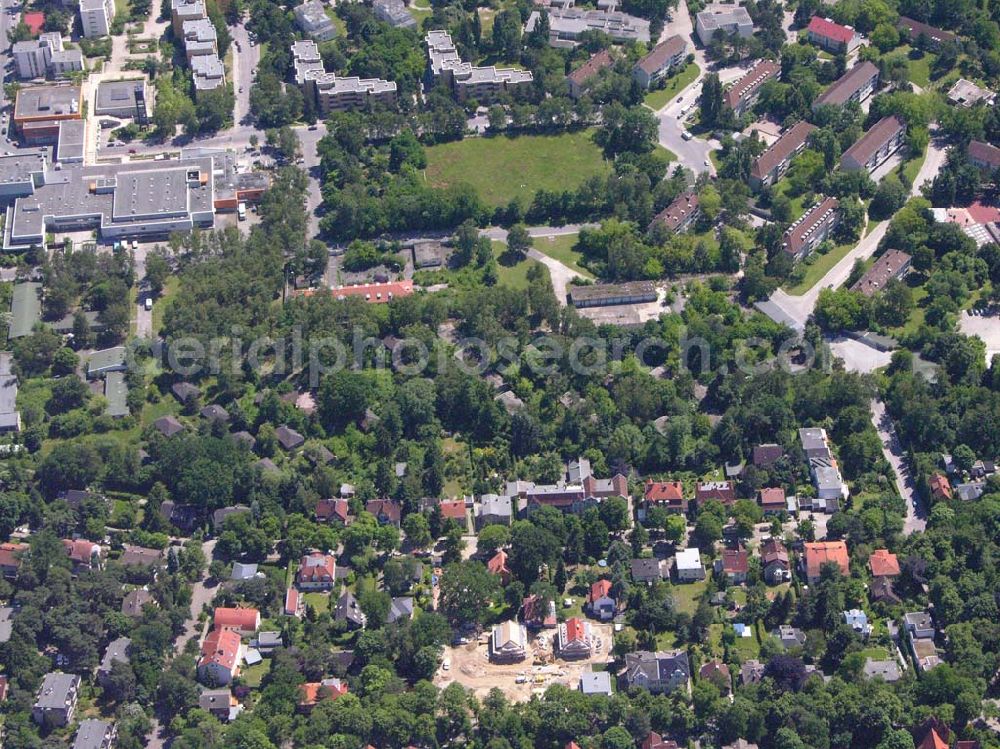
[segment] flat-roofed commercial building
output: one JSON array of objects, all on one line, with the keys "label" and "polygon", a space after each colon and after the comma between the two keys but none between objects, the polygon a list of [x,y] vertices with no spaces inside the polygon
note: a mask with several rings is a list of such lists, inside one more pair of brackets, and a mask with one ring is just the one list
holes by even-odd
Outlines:
[{"label": "flat-roofed commercial building", "polygon": [[22,282],[14,285],[12,293],[8,339],[12,340],[30,335],[34,327],[41,319],[41,302],[42,284],[35,282]]},{"label": "flat-roofed commercial building", "polygon": [[785,232],[782,250],[795,260],[803,259],[831,234],[839,221],[839,201],[832,197],[828,197],[808,211]]},{"label": "flat-roofed commercial building", "polygon": [[[588,10],[573,8],[549,8],[547,12],[549,21],[549,45],[558,48],[571,48],[578,45],[583,34],[588,31],[598,31],[608,35],[616,43],[641,42],[646,43],[650,41],[649,21],[619,11],[607,10]],[[526,32],[532,32],[540,19],[540,13],[534,10],[529,17],[525,27]]]},{"label": "flat-roofed commercial building", "polygon": [[37,123],[54,128],[54,137],[58,132],[58,121],[68,119],[81,119],[82,90],[80,86],[63,84],[26,87],[18,90],[15,101],[13,120],[15,127],[23,132],[24,127]]},{"label": "flat-roofed commercial building", "polygon": [[716,33],[722,31],[732,34],[737,34],[742,38],[747,38],[751,36],[754,28],[752,20],[747,10],[743,6],[724,8],[711,8],[698,13],[696,19],[696,30],[699,38],[705,45],[709,44]]},{"label": "flat-roofed commercial building", "polygon": [[46,161],[44,153],[40,151],[19,150],[9,156],[0,156],[0,197],[9,198],[30,195],[36,187],[42,184],[46,167]]},{"label": "flat-roofed commercial building", "polygon": [[780,74],[781,66],[771,60],[762,60],[757,64],[726,91],[724,95],[724,103],[733,110],[737,117],[741,116],[752,107],[759,97],[763,85]]},{"label": "flat-roofed commercial building", "polygon": [[449,86],[458,100],[463,102],[472,99],[485,103],[492,101],[505,93],[511,93],[519,87],[532,85],[533,77],[530,71],[511,68],[498,68],[494,66],[479,67],[462,61],[450,35],[445,31],[430,31],[426,37],[428,57],[428,68],[432,82],[440,81]]},{"label": "flat-roofed commercial building", "polygon": [[865,169],[870,173],[889,158],[889,156],[901,147],[905,140],[906,126],[902,119],[896,115],[891,115],[879,121],[842,155],[840,165],[843,170],[854,171]]},{"label": "flat-roofed commercial building", "polygon": [[15,432],[20,431],[21,421],[17,405],[18,381],[12,370],[12,352],[0,352],[0,432]]},{"label": "flat-roofed commercial building", "polygon": [[865,61],[856,65],[827,88],[813,103],[812,107],[813,111],[824,105],[842,106],[852,101],[862,102],[876,90],[879,80],[879,68],[869,61]]},{"label": "flat-roofed commercial building", "polygon": [[858,291],[869,297],[884,289],[887,283],[892,280],[902,278],[909,270],[911,266],[911,255],[897,249],[890,249],[880,256],[864,275],[851,287],[851,291]]},{"label": "flat-roofed commercial building", "polygon": [[8,208],[4,233],[4,249],[13,249],[44,245],[46,232],[97,229],[104,239],[167,237],[171,232],[214,226],[214,189],[212,157],[201,158],[84,166],[80,165],[45,172],[39,185],[28,195],[19,198]]},{"label": "flat-roofed commercial building", "polygon": [[119,118],[133,118],[143,122],[148,115],[146,108],[147,96],[147,87],[145,78],[136,79],[109,81],[102,81],[98,84],[94,114],[112,116]]},{"label": "flat-roofed commercial building", "polygon": [[606,284],[571,286],[569,294],[571,303],[578,308],[644,303],[656,301],[658,297],[655,285],[652,281],[636,281],[616,284]]},{"label": "flat-roofed commercial building", "polygon": [[62,164],[83,163],[84,159],[86,123],[82,120],[65,120],[59,123],[59,132],[56,153],[56,161]]},{"label": "flat-roofed commercial building", "polygon": [[799,153],[805,149],[809,135],[817,128],[808,122],[800,121],[790,128],[762,154],[756,159],[751,169],[749,182],[751,187],[757,190],[774,184],[787,169],[792,159]]}]

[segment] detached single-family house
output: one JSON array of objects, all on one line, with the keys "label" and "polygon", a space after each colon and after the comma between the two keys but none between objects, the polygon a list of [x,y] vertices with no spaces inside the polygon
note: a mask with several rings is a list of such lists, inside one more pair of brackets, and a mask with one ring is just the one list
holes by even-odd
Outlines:
[{"label": "detached single-family house", "polygon": [[688,502],[684,495],[683,484],[679,481],[657,481],[647,480],[644,493],[644,501],[647,507],[657,506],[664,507],[668,512],[686,513],[688,508]]},{"label": "detached single-family house", "polygon": [[725,575],[730,584],[742,584],[746,582],[749,568],[749,554],[746,550],[742,549],[724,549],[721,556],[715,563],[716,573]]},{"label": "detached single-family house", "polygon": [[608,697],[612,696],[612,691],[611,674],[607,671],[593,671],[589,672],[583,672],[580,676],[579,689],[583,694],[590,695],[603,695]]},{"label": "detached single-family house", "polygon": [[491,637],[490,658],[493,662],[504,663],[518,662],[525,659],[527,652],[527,632],[525,626],[516,621],[510,620],[497,625],[493,628]]},{"label": "detached single-family house", "polygon": [[678,582],[692,582],[706,579],[706,573],[701,561],[700,552],[698,548],[691,547],[677,552],[675,556],[675,568]]},{"label": "detached single-family house", "polygon": [[336,576],[336,559],[332,556],[315,551],[302,557],[297,574],[297,583],[299,588],[303,590],[332,590]]},{"label": "detached single-family house", "polygon": [[953,493],[951,485],[947,477],[939,473],[935,473],[930,477],[929,485],[931,496],[934,500],[941,501],[951,500],[953,497]]},{"label": "detached single-family house", "polygon": [[511,497],[506,495],[485,494],[480,497],[479,503],[476,508],[475,520],[477,529],[480,530],[490,524],[510,525],[513,518],[513,505]]},{"label": "detached single-family house", "polygon": [[155,604],[155,600],[146,588],[138,588],[131,591],[124,596],[121,607],[121,613],[131,618],[140,618],[143,614],[143,607],[148,604]]},{"label": "detached single-family house", "polygon": [[522,600],[520,612],[521,618],[526,627],[533,629],[552,628],[557,626],[557,620],[554,601],[547,601],[537,594],[530,594]]},{"label": "detached single-family house", "polygon": [[866,613],[860,609],[852,609],[842,612],[845,623],[849,626],[857,633],[866,639],[871,633],[873,628],[869,621]]},{"label": "detached single-family house", "polygon": [[129,663],[129,650],[131,643],[131,639],[124,637],[119,637],[109,643],[96,673],[98,683],[102,686],[106,686],[107,681],[110,676],[113,665],[116,662]]},{"label": "detached single-family house", "polygon": [[335,700],[348,692],[348,684],[339,679],[331,677],[318,682],[310,682],[300,685],[299,690],[300,695],[297,707],[300,712],[308,713],[322,700]]},{"label": "detached single-family house", "polygon": [[848,550],[845,541],[827,541],[823,542],[808,542],[804,544],[803,553],[801,561],[802,570],[809,584],[813,584],[819,581],[823,566],[830,564],[835,565],[845,577],[850,575]]},{"label": "detached single-family house", "polygon": [[914,637],[918,639],[934,639],[936,632],[930,613],[924,611],[912,612],[904,614],[904,621],[907,631]]},{"label": "detached single-family house", "polygon": [[349,525],[351,520],[348,501],[345,499],[332,499],[322,499],[318,501],[315,510],[315,515],[317,522],[335,522],[343,526]]},{"label": "detached single-family house", "polygon": [[730,694],[732,687],[732,679],[729,667],[724,663],[714,658],[703,665],[699,670],[699,678],[710,682],[716,686],[723,695]]},{"label": "detached single-family house", "polygon": [[239,633],[233,630],[216,628],[211,631],[203,643],[197,669],[198,677],[202,682],[211,685],[223,685],[231,683],[234,678],[239,675],[239,665],[244,655],[244,648]]},{"label": "detached single-family house", "polygon": [[869,559],[869,567],[873,577],[879,577],[894,578],[899,576],[900,572],[900,567],[897,556],[885,549],[878,549],[873,552]]},{"label": "detached single-family house", "polygon": [[600,580],[591,585],[587,598],[587,609],[592,616],[602,621],[607,621],[613,618],[617,609],[617,604],[615,600],[611,595],[612,584],[610,580]]},{"label": "detached single-family house", "polygon": [[392,525],[398,528],[401,522],[402,509],[399,503],[394,500],[388,499],[375,499],[367,502],[365,508],[368,513],[373,515],[381,525]]},{"label": "detached single-family house", "polygon": [[557,649],[560,657],[565,659],[584,658],[589,658],[593,650],[593,644],[590,623],[578,617],[573,617],[559,625],[557,639]]},{"label": "detached single-family house", "polygon": [[781,625],[771,634],[776,637],[785,649],[804,646],[806,639],[806,634],[799,629],[788,625]]},{"label": "detached single-family house", "polygon": [[670,565],[668,561],[654,558],[631,559],[630,568],[633,582],[638,583],[652,584],[653,582],[665,580],[669,578],[670,570]]},{"label": "detached single-family house", "polygon": [[622,675],[623,682],[628,687],[641,687],[655,694],[659,693],[668,694],[681,689],[687,690],[690,677],[690,665],[687,650],[682,649],[674,651],[637,651],[625,654],[625,669]]},{"label": "detached single-family house", "polygon": [[512,574],[507,564],[508,558],[508,554],[501,549],[488,561],[486,566],[488,571],[492,574],[497,575],[500,579],[501,585],[506,586],[512,578]]},{"label": "detached single-family house", "polygon": [[346,622],[349,629],[362,629],[366,624],[366,616],[361,610],[356,598],[350,591],[345,588],[334,606],[333,613],[334,620],[340,622]]},{"label": "detached single-family house", "polygon": [[765,514],[777,514],[787,511],[787,503],[784,489],[779,487],[772,487],[768,488],[761,488],[758,492],[758,502]]},{"label": "detached single-family house", "polygon": [[221,721],[228,722],[234,719],[244,709],[233,696],[229,689],[225,688],[203,690],[199,696],[199,708],[208,712]]},{"label": "detached single-family house", "polygon": [[788,552],[783,543],[776,538],[770,538],[762,544],[760,550],[764,577],[766,582],[771,585],[776,585],[791,580],[791,567]]},{"label": "detached single-family house", "polygon": [[63,539],[62,544],[73,565],[74,573],[92,569],[100,568],[102,550],[98,544],[82,539],[73,540]]},{"label": "detached single-family house", "polygon": [[696,482],[695,498],[699,506],[710,500],[716,500],[728,506],[734,504],[736,500],[735,484],[731,481],[710,481],[708,482]]},{"label": "detached single-family house", "polygon": [[762,468],[768,468],[784,456],[784,450],[781,445],[773,443],[764,443],[754,447],[752,455],[752,463],[755,467]]},{"label": "detached single-family house", "polygon": [[240,635],[248,637],[256,633],[259,628],[261,619],[259,611],[254,608],[237,608],[217,607],[214,612],[213,625],[215,629],[226,629],[234,631]]},{"label": "detached single-family house", "polygon": [[7,579],[15,579],[22,562],[22,557],[27,553],[30,548],[28,544],[8,542],[0,544],[0,574]]}]

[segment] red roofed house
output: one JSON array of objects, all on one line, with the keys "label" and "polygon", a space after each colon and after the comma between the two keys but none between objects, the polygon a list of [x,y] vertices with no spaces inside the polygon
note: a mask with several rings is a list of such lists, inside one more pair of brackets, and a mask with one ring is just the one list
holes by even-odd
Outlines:
[{"label": "red roofed house", "polygon": [[258,610],[253,608],[239,608],[217,607],[214,612],[213,624],[215,629],[225,629],[232,630],[243,636],[253,635],[260,627],[260,614]]},{"label": "red roofed house", "polygon": [[593,647],[590,623],[577,617],[573,617],[559,625],[557,647],[560,657],[567,659],[576,658],[589,658]]},{"label": "red roofed house", "polygon": [[322,700],[334,700],[348,692],[348,685],[337,678],[330,678],[317,682],[310,682],[302,684],[299,688],[300,696],[297,708],[303,712],[309,712]]},{"label": "red roofed house", "polygon": [[834,564],[838,566],[842,574],[846,576],[850,574],[848,550],[845,541],[828,541],[822,542],[805,543],[802,559],[802,569],[809,583],[813,584],[819,580],[823,566],[827,564]]},{"label": "red roofed house", "polygon": [[948,743],[941,737],[936,729],[931,728],[927,733],[917,749],[949,749]]},{"label": "red roofed house", "polygon": [[615,614],[617,606],[615,599],[611,596],[611,591],[612,585],[610,580],[599,580],[590,587],[587,598],[587,607],[592,616],[603,621],[607,621],[613,618]]},{"label": "red roofed house", "polygon": [[18,571],[21,564],[21,557],[29,548],[28,544],[18,543],[4,543],[0,545],[0,573],[5,578],[11,579],[16,577]]},{"label": "red roofed house", "polygon": [[718,660],[711,660],[703,665],[698,672],[701,679],[709,681],[719,688],[722,694],[728,694],[732,688],[731,673],[729,667],[724,663]]},{"label": "red roofed house", "polygon": [[329,289],[310,289],[302,291],[297,295],[311,296],[317,293],[324,293],[332,295],[336,299],[341,300],[351,297],[359,297],[369,303],[387,303],[393,299],[408,296],[413,293],[413,283],[410,279],[403,281],[346,286]]},{"label": "red roofed house", "polygon": [[498,550],[496,554],[487,562],[487,570],[491,573],[499,576],[503,586],[505,586],[510,582],[512,574],[507,565],[508,555],[502,550]]},{"label": "red roofed house", "polygon": [[967,148],[967,154],[971,163],[981,170],[992,171],[1000,168],[1000,149],[986,142],[975,140],[971,140]]},{"label": "red roofed house", "polygon": [[897,577],[900,573],[900,566],[896,555],[884,549],[877,549],[871,555],[869,561],[870,570],[873,577],[887,577],[892,578]]},{"label": "red roofed house", "polygon": [[438,504],[443,518],[453,520],[464,527],[466,523],[466,508],[464,500],[456,500],[454,501],[442,501]]},{"label": "red roofed house", "polygon": [[644,498],[647,505],[664,506],[668,511],[686,513],[688,508],[688,503],[684,495],[683,484],[679,481],[658,481],[646,480]]},{"label": "red roofed house", "polygon": [[564,749],[580,749],[579,745],[575,742],[573,741],[569,741],[564,747]]},{"label": "red roofed house", "polygon": [[300,600],[299,591],[294,587],[289,587],[286,593],[284,608],[284,614],[287,616],[294,616],[299,617],[302,613],[302,608],[300,604]]},{"label": "red roofed house", "polygon": [[695,498],[700,507],[706,501],[714,499],[719,501],[726,505],[730,505],[736,502],[736,496],[735,487],[732,481],[711,481],[707,482],[698,482],[696,485]]},{"label": "red roofed house", "polygon": [[641,744],[641,749],[679,749],[679,745],[674,740],[666,740],[659,734],[651,731]]},{"label": "red roofed house", "polygon": [[101,561],[101,547],[93,542],[84,539],[72,540],[64,539],[62,543],[65,550],[73,564],[73,568],[75,572],[87,569],[99,568]]},{"label": "red roofed house", "polygon": [[202,646],[200,659],[198,665],[198,676],[200,680],[208,684],[219,685],[229,684],[239,673],[239,664],[242,659],[244,651],[240,636],[237,632],[226,629],[216,629],[210,632]]},{"label": "red roofed house", "polygon": [[375,516],[377,521],[383,525],[389,524],[399,527],[401,520],[401,507],[399,503],[394,500],[388,499],[375,499],[367,502],[365,508],[367,512]]},{"label": "red roofed house", "polygon": [[724,549],[721,558],[715,562],[716,572],[725,574],[730,584],[741,584],[746,582],[749,566],[749,553],[744,549]]},{"label": "red roofed house", "polygon": [[43,30],[45,19],[44,12],[34,12],[24,13],[22,17],[23,22],[28,26],[31,32],[32,36],[38,36]]},{"label": "red roofed house", "polygon": [[347,500],[343,499],[320,499],[316,506],[315,513],[317,522],[335,521],[345,526],[349,525],[350,521],[349,508],[349,504]]},{"label": "red roofed house", "polygon": [[932,498],[936,500],[951,500],[953,496],[952,488],[947,477],[939,473],[935,473],[930,477],[929,485]]},{"label": "red roofed house", "polygon": [[522,600],[521,611],[521,617],[526,627],[534,629],[552,628],[557,625],[554,602],[550,601],[546,602],[542,597],[533,593]]},{"label": "red roofed house", "polygon": [[307,590],[332,590],[336,575],[336,563],[334,557],[316,551],[302,557],[297,575],[297,582],[300,589]]},{"label": "red roofed house", "polygon": [[861,36],[850,26],[840,25],[827,18],[822,18],[815,15],[811,20],[808,29],[808,40],[813,43],[830,52],[848,54],[862,44]]},{"label": "red roofed house", "polygon": [[765,514],[775,514],[787,510],[787,504],[784,490],[781,488],[761,488],[758,493],[758,502]]}]

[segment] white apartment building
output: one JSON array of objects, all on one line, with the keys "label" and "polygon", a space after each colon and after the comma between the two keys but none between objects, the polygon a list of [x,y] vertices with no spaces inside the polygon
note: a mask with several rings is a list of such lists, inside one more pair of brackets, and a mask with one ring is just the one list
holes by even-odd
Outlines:
[{"label": "white apartment building", "polygon": [[429,31],[426,37],[428,52],[430,77],[434,83],[440,80],[450,87],[459,102],[474,99],[482,103],[492,101],[505,92],[511,92],[520,86],[530,85],[534,79],[531,72],[512,68],[480,67],[461,60],[448,32],[444,31]]},{"label": "white apartment building", "polygon": [[375,104],[390,106],[396,103],[397,87],[395,82],[376,78],[342,77],[325,71],[317,44],[311,40],[298,40],[292,46],[296,83],[303,87],[304,95],[313,97],[321,114],[325,115],[332,111],[343,111],[362,108]]},{"label": "white apartment building", "polygon": [[79,8],[84,38],[94,38],[109,35],[111,23],[115,12],[114,0],[80,0]]}]

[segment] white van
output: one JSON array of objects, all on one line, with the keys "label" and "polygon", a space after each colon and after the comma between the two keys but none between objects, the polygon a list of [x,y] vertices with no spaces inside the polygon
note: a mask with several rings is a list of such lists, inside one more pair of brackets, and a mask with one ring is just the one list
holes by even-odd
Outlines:
[{"label": "white van", "polygon": [[146,311],[151,311],[153,307],[153,301],[151,297],[146,297],[144,305]]}]

